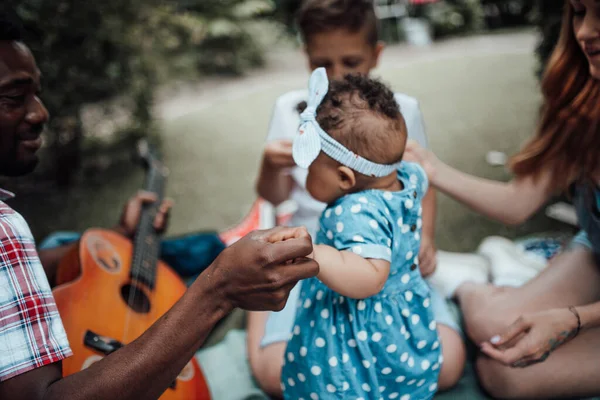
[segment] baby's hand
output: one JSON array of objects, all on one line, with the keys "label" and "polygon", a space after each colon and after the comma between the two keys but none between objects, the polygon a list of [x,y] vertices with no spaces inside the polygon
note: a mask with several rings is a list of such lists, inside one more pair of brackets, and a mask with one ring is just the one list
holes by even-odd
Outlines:
[{"label": "baby's hand", "polygon": [[276,140],[266,144],[263,157],[266,163],[271,167],[279,169],[292,167],[296,165],[293,159],[292,150],[292,140]]},{"label": "baby's hand", "polygon": [[419,253],[419,268],[422,275],[425,278],[429,276],[434,273],[437,266],[437,258],[435,245],[433,239],[428,238],[430,237],[423,236],[421,241],[421,245]]},{"label": "baby's hand", "polygon": [[[283,242],[292,239],[299,239],[308,238],[312,242],[312,238],[304,225],[299,227],[291,228],[286,228],[276,232],[269,236],[268,241],[272,243]],[[309,255],[305,256],[305,258],[314,259],[314,245],[312,251]],[[298,260],[288,260],[286,264],[293,264]]]}]

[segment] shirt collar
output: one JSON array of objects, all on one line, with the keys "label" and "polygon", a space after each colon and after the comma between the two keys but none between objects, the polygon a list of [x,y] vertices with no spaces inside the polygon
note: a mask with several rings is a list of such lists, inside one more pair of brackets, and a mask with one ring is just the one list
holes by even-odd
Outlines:
[{"label": "shirt collar", "polygon": [[15,197],[15,194],[9,191],[0,188],[0,201],[3,201],[11,199]]}]

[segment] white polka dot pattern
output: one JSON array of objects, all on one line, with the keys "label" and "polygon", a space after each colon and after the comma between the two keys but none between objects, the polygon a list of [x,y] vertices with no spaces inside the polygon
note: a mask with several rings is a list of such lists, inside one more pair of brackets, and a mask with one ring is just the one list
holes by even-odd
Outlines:
[{"label": "white polka dot pattern", "polygon": [[424,174],[420,168],[407,163],[399,173],[406,190],[397,192],[373,191],[347,195],[328,208],[321,219],[317,242],[340,248],[365,258],[391,260],[389,277],[382,291],[373,297],[358,300],[335,293],[315,277],[302,283],[296,319],[285,355],[281,383],[288,398],[318,400],[322,398],[375,399],[417,400],[437,392],[437,378],[442,360],[436,324],[431,318],[432,303],[418,270],[419,242],[423,225],[421,199],[423,194],[421,184]]}]

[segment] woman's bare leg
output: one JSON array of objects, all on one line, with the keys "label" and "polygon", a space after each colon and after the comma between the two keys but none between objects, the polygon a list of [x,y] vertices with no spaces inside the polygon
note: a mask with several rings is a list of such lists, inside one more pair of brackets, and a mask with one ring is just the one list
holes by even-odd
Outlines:
[{"label": "woman's bare leg", "polygon": [[260,346],[264,333],[269,312],[249,312],[247,322],[247,349],[249,361],[253,375],[262,390],[269,395],[275,397],[282,397],[282,391],[280,381],[285,349],[288,343],[282,342],[274,343],[264,347]]},{"label": "woman's bare leg", "polygon": [[438,332],[440,339],[444,361],[440,370],[440,374],[438,380],[438,390],[443,391],[448,390],[455,386],[463,375],[466,359],[466,349],[463,339],[457,331],[443,324],[438,324]]},{"label": "woman's bare leg", "polygon": [[[595,263],[591,252],[582,248],[567,251],[556,258],[539,276],[520,288],[496,288],[491,286],[467,284],[461,286],[457,292],[458,299],[463,311],[467,333],[475,343],[484,341],[501,332],[524,313],[539,311],[554,308],[589,304],[600,300],[600,267]],[[570,396],[574,397],[600,394],[600,373],[597,368],[600,357],[600,330],[589,330],[557,350],[543,363],[523,369],[515,369],[504,366],[481,355],[477,363],[478,374],[484,387],[495,397],[504,398],[557,398]]]},{"label": "woman's bare leg", "polygon": [[492,396],[505,399],[546,399],[569,398],[585,398],[600,395],[600,369],[598,368],[600,356],[600,329],[592,329],[582,333],[573,340],[556,350],[545,362],[522,369],[514,369],[504,366],[489,358],[480,356],[477,362],[477,371],[482,384]]}]

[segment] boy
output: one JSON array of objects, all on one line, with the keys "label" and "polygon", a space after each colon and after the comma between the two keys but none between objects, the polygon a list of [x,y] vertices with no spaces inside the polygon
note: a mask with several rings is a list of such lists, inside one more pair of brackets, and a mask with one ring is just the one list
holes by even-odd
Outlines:
[{"label": "boy", "polygon": [[[298,13],[297,21],[304,43],[310,71],[320,67],[325,68],[330,79],[339,79],[350,73],[369,74],[377,65],[384,46],[378,39],[378,24],[372,0],[305,0]],[[296,134],[299,123],[299,110],[308,97],[305,89],[284,94],[277,100],[270,127],[256,190],[260,196],[276,205],[290,199],[294,200],[299,208],[290,221],[291,226],[306,226],[313,237],[316,233],[318,219],[326,205],[311,198],[305,187],[307,171],[296,167],[292,157],[292,140]],[[279,313],[251,313],[248,318],[248,354],[253,373],[263,390],[274,396],[281,396],[280,377],[286,343],[292,328],[300,284],[291,293],[285,309]],[[432,301],[442,343],[445,362],[441,371],[439,384],[440,390],[448,389],[456,383],[462,374],[465,360],[465,349],[459,332],[439,294],[432,293]],[[435,248],[433,243],[435,216],[435,194],[431,190],[423,200],[423,236],[419,256],[421,273],[426,277],[435,270]],[[420,109],[417,100],[398,92],[395,97],[405,118],[409,137],[427,147]]]}]

